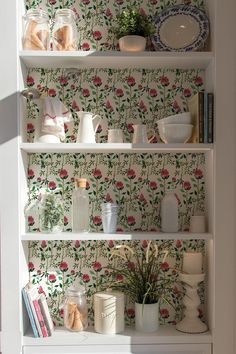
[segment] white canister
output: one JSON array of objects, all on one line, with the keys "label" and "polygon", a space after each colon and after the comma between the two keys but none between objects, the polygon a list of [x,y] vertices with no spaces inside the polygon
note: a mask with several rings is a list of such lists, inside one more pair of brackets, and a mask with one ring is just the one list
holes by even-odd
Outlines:
[{"label": "white canister", "polygon": [[167,232],[172,233],[178,232],[178,202],[176,197],[174,193],[172,192],[168,192],[162,200],[161,203],[161,228],[163,232]]},{"label": "white canister", "polygon": [[94,295],[94,305],[95,331],[102,334],[112,334],[119,333],[124,331],[124,294],[121,292],[109,290],[110,291],[99,292]]}]

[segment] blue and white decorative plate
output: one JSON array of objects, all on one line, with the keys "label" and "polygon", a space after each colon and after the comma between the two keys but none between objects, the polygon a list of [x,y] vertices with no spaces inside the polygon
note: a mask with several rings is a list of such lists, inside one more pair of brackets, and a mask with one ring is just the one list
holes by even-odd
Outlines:
[{"label": "blue and white decorative plate", "polygon": [[180,51],[184,52],[197,50],[203,47],[209,35],[209,21],[207,15],[200,9],[194,6],[181,4],[171,7],[165,10],[155,18],[156,33],[152,37],[152,41],[156,50],[161,51]]}]

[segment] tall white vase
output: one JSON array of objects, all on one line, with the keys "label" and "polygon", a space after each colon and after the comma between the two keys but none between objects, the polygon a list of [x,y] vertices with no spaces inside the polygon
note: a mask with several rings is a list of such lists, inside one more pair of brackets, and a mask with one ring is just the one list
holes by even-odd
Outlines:
[{"label": "tall white vase", "polygon": [[159,303],[149,304],[143,304],[135,303],[135,329],[140,332],[156,332],[159,326]]}]

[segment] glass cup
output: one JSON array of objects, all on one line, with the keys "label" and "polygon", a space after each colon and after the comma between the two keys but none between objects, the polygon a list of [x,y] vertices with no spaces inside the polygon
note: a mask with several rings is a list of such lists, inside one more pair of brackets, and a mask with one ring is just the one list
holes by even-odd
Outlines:
[{"label": "glass cup", "polygon": [[108,143],[123,143],[123,131],[120,129],[109,129],[108,132]]}]

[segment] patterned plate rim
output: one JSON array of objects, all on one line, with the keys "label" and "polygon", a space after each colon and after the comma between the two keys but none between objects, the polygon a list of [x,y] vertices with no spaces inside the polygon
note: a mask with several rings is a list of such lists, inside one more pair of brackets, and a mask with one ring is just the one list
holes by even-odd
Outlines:
[{"label": "patterned plate rim", "polygon": [[[155,19],[156,33],[152,37],[152,41],[156,50],[175,51],[193,51],[198,49],[203,46],[208,37],[209,33],[209,20],[205,12],[195,6],[180,4],[181,5],[176,5],[166,9],[161,12]],[[160,37],[160,32],[161,26],[165,20],[171,16],[179,15],[180,14],[189,15],[195,19],[199,24],[200,28],[200,32],[198,38],[193,42],[183,47],[179,48],[173,48],[163,43]]]}]

